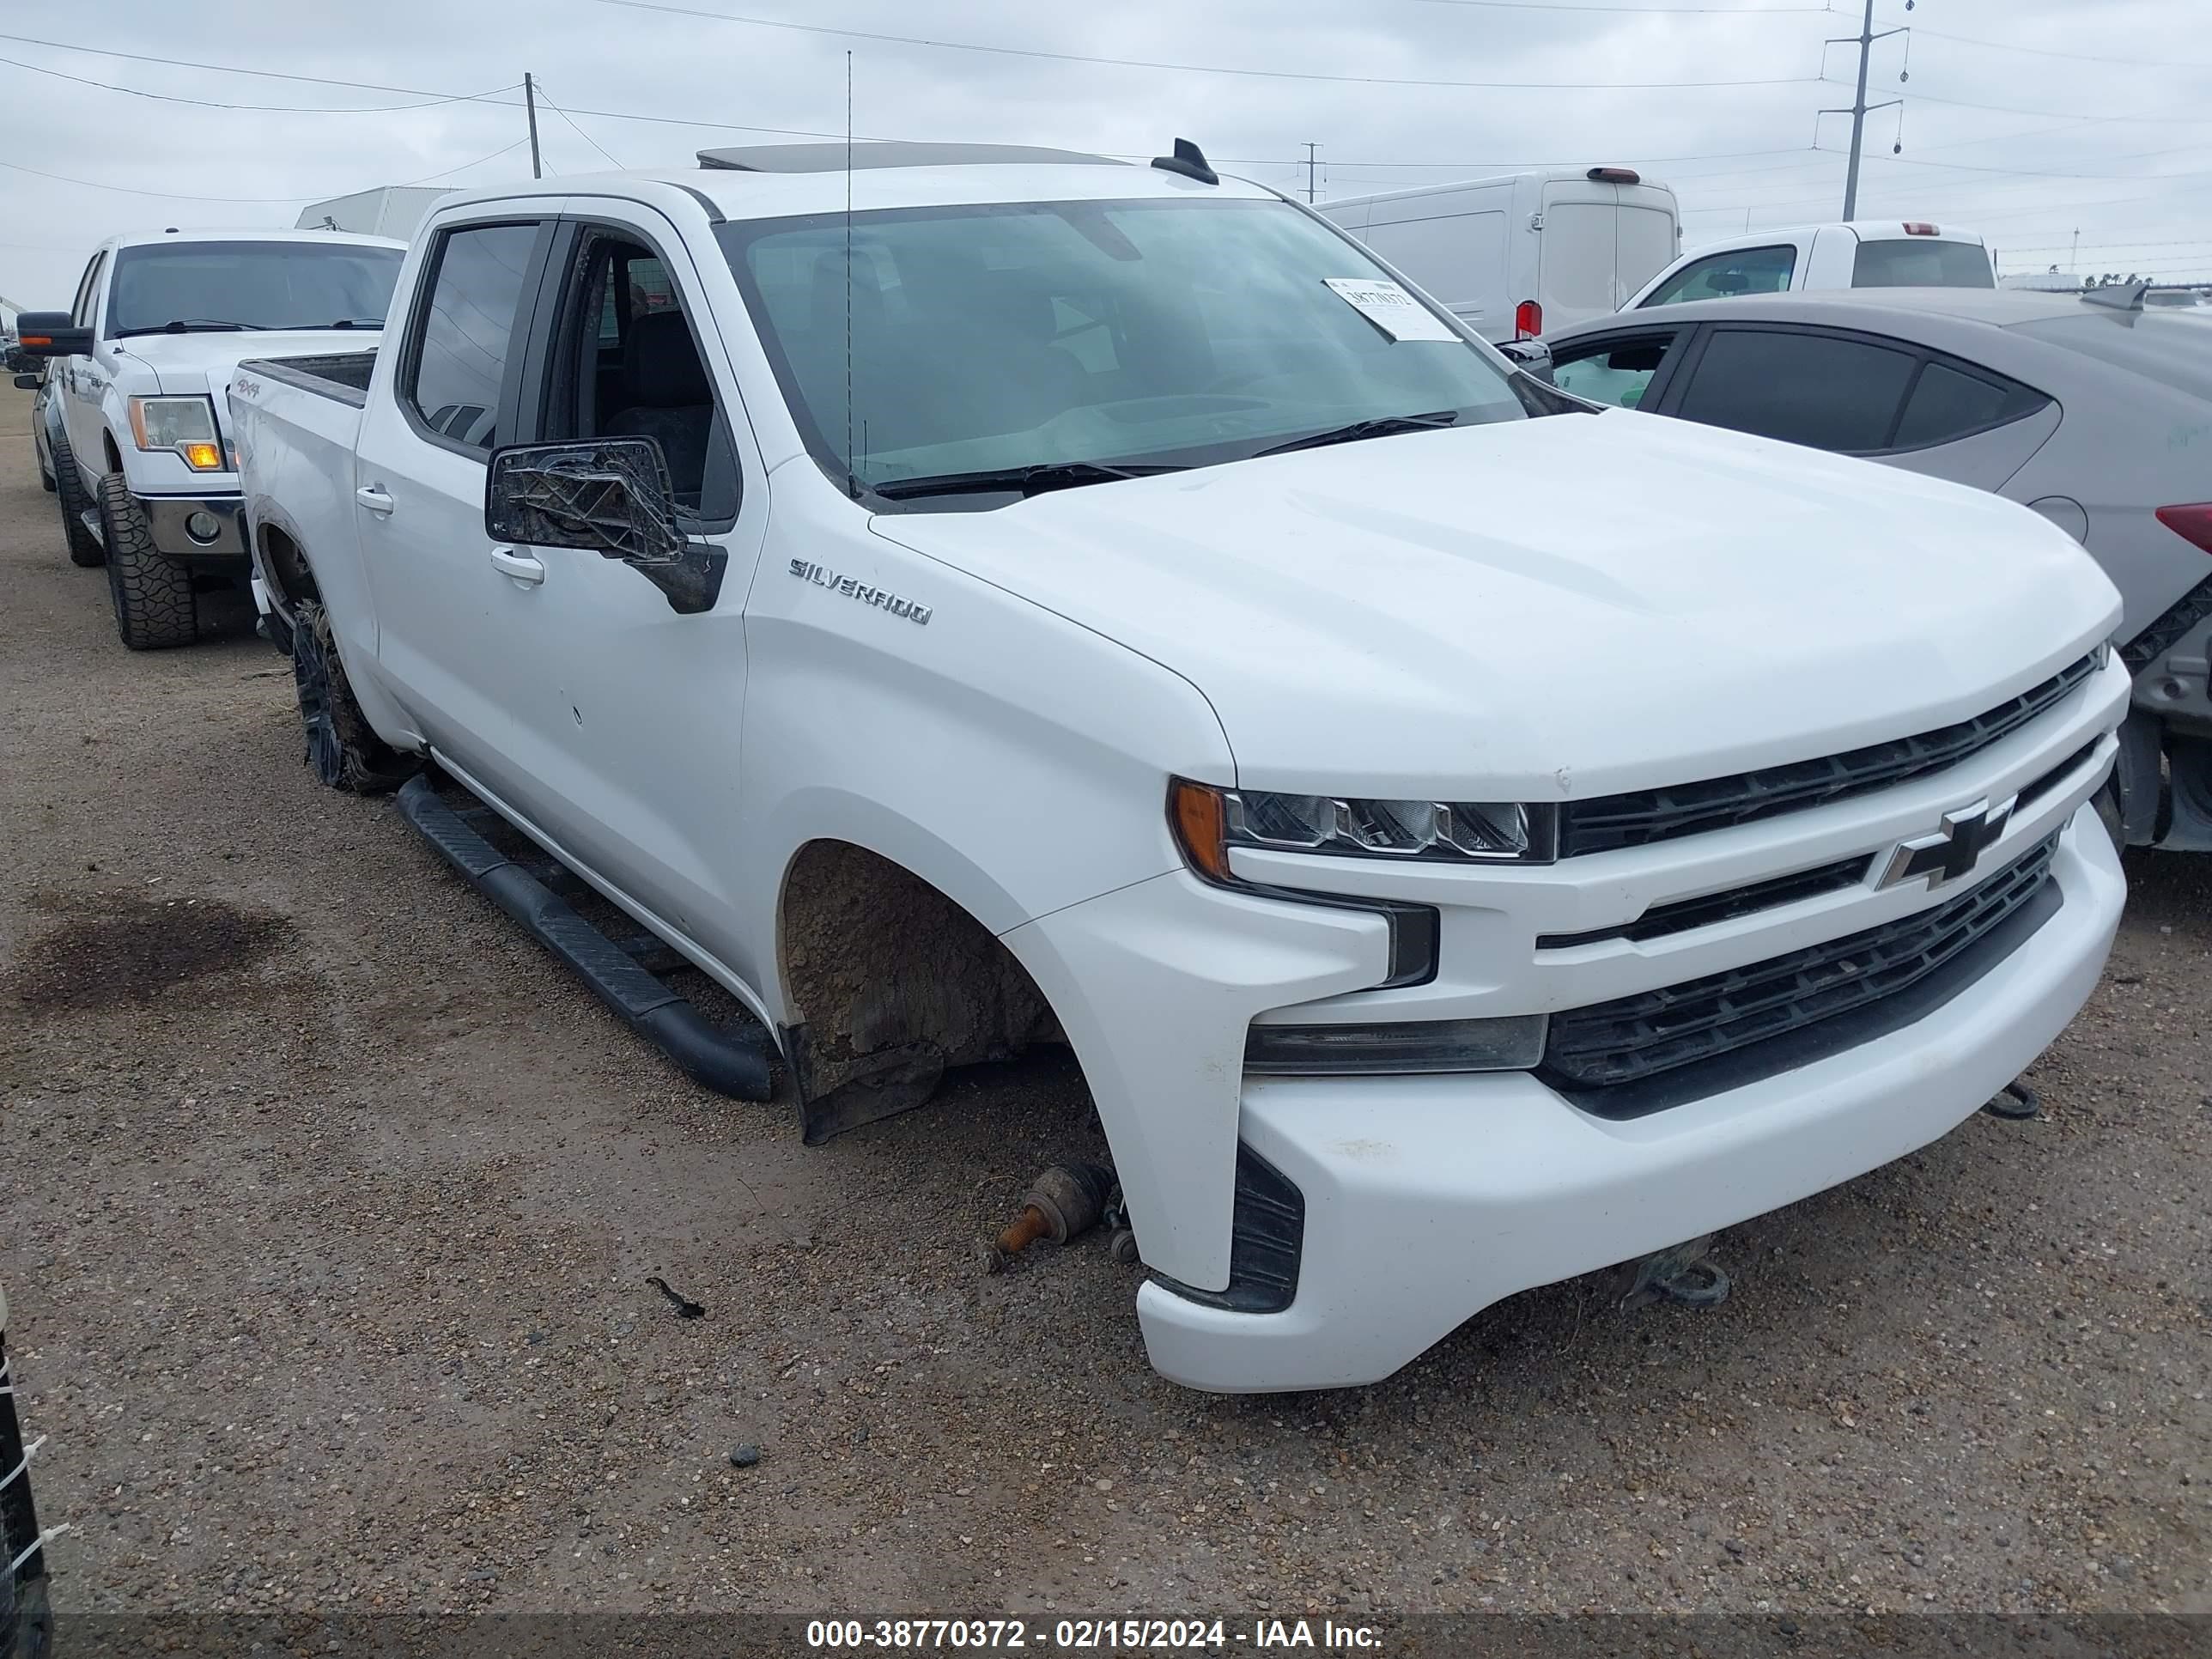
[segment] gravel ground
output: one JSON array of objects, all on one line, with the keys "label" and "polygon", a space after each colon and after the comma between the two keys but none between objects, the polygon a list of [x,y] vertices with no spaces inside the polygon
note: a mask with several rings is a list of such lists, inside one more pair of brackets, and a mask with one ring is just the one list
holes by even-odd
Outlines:
[{"label": "gravel ground", "polygon": [[[71,568],[30,463],[27,397],[0,402],[0,1248],[46,1516],[76,1523],[52,1552],[61,1612],[446,1608],[1001,1612],[1987,1609],[2212,1611],[2212,1285],[2206,1265],[2212,1054],[2205,1018],[2212,860],[2131,858],[2134,898],[2111,972],[2087,1012],[2032,1073],[2050,1115],[2025,1126],[1979,1116],[1917,1157],[1723,1236],[1735,1294],[1718,1310],[1618,1312],[1589,1280],[1534,1291],[1489,1310],[1395,1379],[1363,1392],[1227,1401],[1179,1391],[1146,1367],[1131,1306],[1137,1279],[1094,1243],[987,1280],[969,1252],[1044,1162],[1097,1147],[1079,1078],[1058,1062],[959,1083],[931,1108],[808,1152],[781,1111],[710,1098],[674,1074],[421,846],[389,806],[320,790],[304,768],[287,670],[235,613],[195,650],[131,656],[115,641],[100,573]],[[643,1279],[655,1273],[709,1310],[681,1321]]]}]

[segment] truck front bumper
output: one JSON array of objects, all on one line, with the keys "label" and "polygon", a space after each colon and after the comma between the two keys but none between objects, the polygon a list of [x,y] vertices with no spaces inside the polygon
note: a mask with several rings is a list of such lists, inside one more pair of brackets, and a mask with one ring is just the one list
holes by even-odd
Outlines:
[{"label": "truck front bumper", "polygon": [[1296,1188],[1304,1207],[1293,1300],[1279,1312],[1244,1313],[1148,1281],[1137,1304],[1152,1364],[1174,1382],[1219,1393],[1291,1390],[1366,1383],[1390,1375],[1485,1307],[1516,1292],[1636,1258],[1790,1203],[1878,1167],[1942,1136],[2029,1065],[2066,1025],[2097,983],[2121,913],[2125,885],[2111,841],[2092,809],[2081,809],[2063,832],[2051,869],[2061,902],[2024,942],[1941,1008],[1882,1038],[1757,1083],[1623,1121],[1588,1114],[1529,1074],[1244,1079],[1239,1132],[1244,1146]]},{"label": "truck front bumper", "polygon": [[247,558],[242,496],[235,494],[190,496],[147,495],[134,493],[133,499],[145,514],[157,550],[168,558],[213,566],[234,565],[242,569]]}]

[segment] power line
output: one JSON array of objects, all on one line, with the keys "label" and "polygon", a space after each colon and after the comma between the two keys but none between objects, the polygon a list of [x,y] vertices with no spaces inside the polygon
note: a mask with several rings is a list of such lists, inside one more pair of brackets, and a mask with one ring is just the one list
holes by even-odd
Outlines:
[{"label": "power line", "polygon": [[1709,89],[1812,84],[1818,78],[1801,76],[1698,82],[1492,82],[1356,76],[1119,58],[969,42],[935,40],[708,11],[670,3],[668,0],[596,0],[599,3],[631,9],[805,33],[1000,56],[1144,70],[1320,82],[1459,89],[1505,90],[1515,89],[1543,90]]},{"label": "power line", "polygon": [[618,170],[624,169],[624,165],[573,119],[565,110],[548,95],[540,79],[535,83],[538,97],[574,131]]},{"label": "power line", "polygon": [[440,96],[410,104],[377,106],[311,107],[258,105],[198,99],[110,83],[1,56],[0,62],[27,71],[67,81],[76,84],[152,100],[210,108],[259,112],[334,114],[384,113],[404,112],[489,98],[491,94],[513,90],[515,83],[489,89],[489,93]]},{"label": "power line", "polygon": [[[0,167],[75,185],[136,195],[186,201],[254,204],[289,204],[317,199],[314,196],[257,198],[194,195],[173,190],[157,191],[112,185],[48,172],[0,158]],[[392,186],[401,189],[428,183],[510,153],[529,142],[526,137],[489,154]]]},{"label": "power line", "polygon": [[0,40],[64,51],[179,68],[186,68],[362,90],[378,91],[444,101],[471,99],[498,102],[488,94],[453,94],[431,92],[420,88],[179,59],[171,57],[130,52],[103,46],[85,46],[0,32]]},{"label": "power line", "polygon": [[1544,0],[1418,0],[1421,3],[1481,8],[1559,13],[1590,13],[1642,15],[1716,15],[1742,17],[1826,14],[1832,9],[1826,6],[1734,7],[1662,5],[1645,7],[1600,4],[1546,3]]},{"label": "power line", "polygon": [[1915,36],[1938,39],[1984,48],[2081,62],[2142,68],[2212,70],[2212,64],[2189,60],[2148,60],[2094,55],[2075,51],[2035,47],[1949,33],[1916,22],[1911,26]]}]

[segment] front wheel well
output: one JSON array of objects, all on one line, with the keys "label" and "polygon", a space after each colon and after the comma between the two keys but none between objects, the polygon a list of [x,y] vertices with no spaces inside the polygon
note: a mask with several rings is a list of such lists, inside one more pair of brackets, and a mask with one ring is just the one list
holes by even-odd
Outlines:
[{"label": "front wheel well", "polygon": [[321,600],[319,592],[303,549],[290,535],[278,526],[264,525],[259,530],[258,546],[261,569],[277,592],[274,598],[281,598],[286,616],[295,614],[298,604],[304,599]]},{"label": "front wheel well", "polygon": [[780,906],[777,943],[788,1020],[785,1033],[808,1142],[924,1103],[946,1069],[1012,1056],[1036,1042],[1065,1040],[1046,1000],[1013,954],[964,908],[903,866],[854,843],[825,838],[803,846],[787,869]]}]

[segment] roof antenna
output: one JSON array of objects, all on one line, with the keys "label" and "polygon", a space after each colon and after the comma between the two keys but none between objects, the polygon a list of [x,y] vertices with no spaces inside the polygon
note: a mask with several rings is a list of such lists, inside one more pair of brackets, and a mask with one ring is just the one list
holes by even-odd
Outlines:
[{"label": "roof antenna", "polygon": [[858,501],[862,492],[854,465],[854,420],[853,362],[852,237],[853,189],[853,52],[847,50],[847,118],[845,140],[845,199],[843,258],[845,388],[847,408],[847,484],[848,497]]},{"label": "roof antenna", "polygon": [[1154,158],[1150,164],[1152,167],[1188,177],[1206,185],[1218,185],[1219,178],[1199,147],[1191,141],[1179,137],[1174,141],[1172,156]]}]

